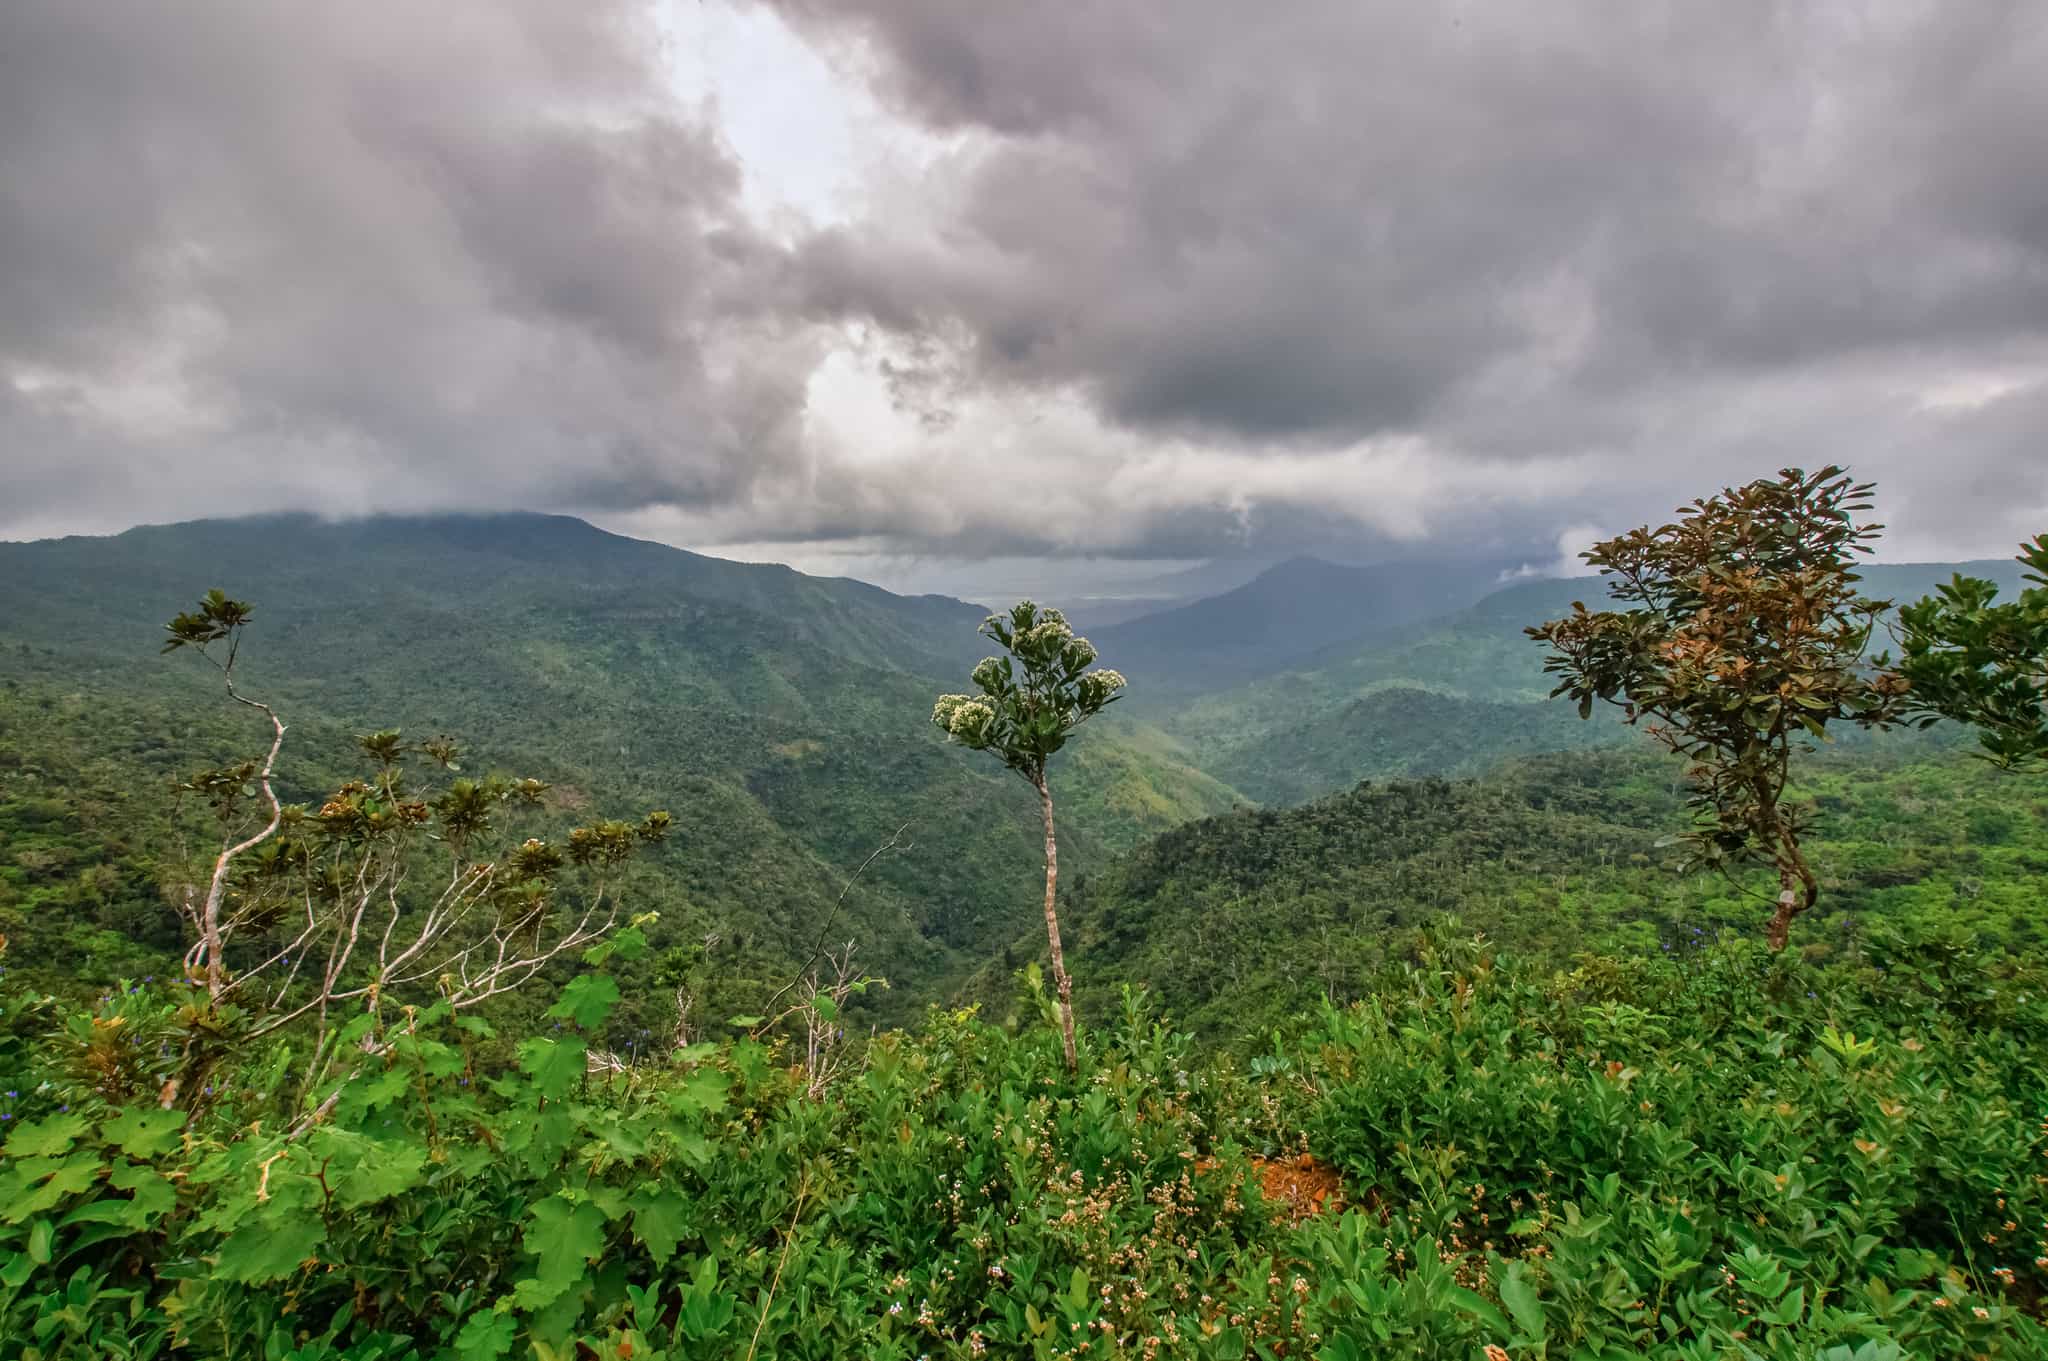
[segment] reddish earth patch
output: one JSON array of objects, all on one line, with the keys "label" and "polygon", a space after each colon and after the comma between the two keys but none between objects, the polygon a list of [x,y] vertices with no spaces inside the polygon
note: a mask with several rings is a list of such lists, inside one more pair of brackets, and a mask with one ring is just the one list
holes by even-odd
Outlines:
[{"label": "reddish earth patch", "polygon": [[[1309,1218],[1341,1210],[1346,1204],[1341,1177],[1337,1171],[1307,1153],[1293,1158],[1279,1159],[1254,1156],[1248,1160],[1250,1168],[1258,1177],[1263,1198],[1279,1210],[1279,1217],[1291,1224],[1298,1224]],[[1215,1173],[1222,1165],[1215,1157],[1202,1157],[1193,1164],[1196,1175]]]},{"label": "reddish earth patch", "polygon": [[1260,1179],[1262,1193],[1267,1201],[1280,1209],[1289,1223],[1298,1224],[1309,1218],[1341,1209],[1344,1201],[1342,1180],[1335,1169],[1319,1162],[1311,1155],[1304,1154],[1292,1159],[1278,1160],[1255,1157],[1250,1162]]}]

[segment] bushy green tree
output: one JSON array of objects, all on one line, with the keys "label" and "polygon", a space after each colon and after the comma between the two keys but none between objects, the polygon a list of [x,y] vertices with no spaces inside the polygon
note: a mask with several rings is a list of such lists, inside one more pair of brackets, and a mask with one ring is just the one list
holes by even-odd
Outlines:
[{"label": "bushy green tree", "polygon": [[179,788],[206,801],[220,828],[220,847],[204,880],[182,892],[179,908],[192,938],[184,960],[187,977],[206,990],[187,1044],[187,1070],[163,1089],[166,1107],[230,1032],[253,1039],[304,1021],[311,1029],[310,1087],[337,1061],[337,1015],[344,1007],[378,1016],[381,1008],[437,1000],[458,1011],[517,988],[610,931],[622,908],[612,885],[621,867],[642,847],[666,839],[673,819],[663,810],[635,822],[603,820],[574,828],[559,842],[542,839],[520,817],[542,808],[549,786],[536,779],[454,777],[431,789],[408,766],[415,756],[441,771],[459,772],[456,745],[445,737],[409,744],[398,730],[375,731],[356,739],[372,773],[339,785],[315,807],[283,804],[272,785],[286,728],[276,711],[239,693],[233,669],[253,610],[216,590],[169,624],[164,653],[190,647],[220,668],[231,700],[263,712],[273,730],[266,757],[199,773]]},{"label": "bushy green tree", "polygon": [[1905,685],[1895,675],[1871,672],[1864,659],[1876,622],[1890,604],[1860,595],[1855,564],[1882,528],[1855,521],[1870,505],[1871,484],[1856,484],[1837,466],[1809,473],[1796,468],[1691,503],[1669,525],[1641,528],[1597,544],[1581,557],[1607,575],[1611,595],[1629,609],[1594,612],[1575,601],[1572,614],[1526,631],[1552,649],[1545,668],[1561,678],[1553,694],[1573,697],[1585,718],[1597,700],[1620,706],[1626,719],[1687,760],[1697,822],[1692,838],[1698,861],[1723,867],[1756,858],[1776,869],[1780,890],[1766,931],[1773,948],[1784,948],[1794,919],[1815,906],[1820,886],[1800,846],[1809,814],[1785,799],[1795,751],[1839,721],[1880,726],[1897,718]]},{"label": "bushy green tree", "polygon": [[1987,757],[2002,768],[2017,769],[2048,763],[2048,533],[2023,545],[2016,559],[2030,569],[2026,579],[2037,584],[2022,590],[2016,599],[2000,603],[1995,583],[1959,575],[1932,595],[1901,609],[1898,627],[1901,655],[1894,672],[1908,683],[1907,710],[1931,722],[1941,716],[1975,727]]},{"label": "bushy green tree", "polygon": [[953,741],[972,749],[990,752],[1032,785],[1039,798],[1043,820],[1045,857],[1044,911],[1053,975],[1058,994],[1066,1062],[1071,1071],[1076,1065],[1071,979],[1065,967],[1056,907],[1057,851],[1053,802],[1046,775],[1049,758],[1060,750],[1079,725],[1119,698],[1127,682],[1114,669],[1090,669],[1098,654],[1087,639],[1075,636],[1061,611],[1022,601],[1006,615],[990,615],[980,631],[1004,649],[1004,655],[985,658],[970,673],[979,693],[941,695],[931,718]]}]

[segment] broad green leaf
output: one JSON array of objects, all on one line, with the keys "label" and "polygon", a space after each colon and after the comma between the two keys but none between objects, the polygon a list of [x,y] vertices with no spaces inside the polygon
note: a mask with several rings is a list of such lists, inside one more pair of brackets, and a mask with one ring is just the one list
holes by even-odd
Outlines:
[{"label": "broad green leaf", "polygon": [[105,1166],[90,1150],[80,1150],[61,1160],[42,1158],[26,1160],[14,1168],[11,1182],[0,1202],[0,1221],[16,1225],[55,1206],[67,1197],[79,1194],[93,1186]]},{"label": "broad green leaf", "polygon": [[602,1024],[621,997],[617,983],[606,974],[578,976],[564,988],[561,998],[545,1013],[549,1018],[570,1019],[580,1028],[590,1030]]},{"label": "broad green leaf", "polygon": [[1315,1353],[1316,1361],[1366,1361],[1366,1355],[1347,1334],[1339,1334]]},{"label": "broad green leaf", "polygon": [[647,950],[647,941],[644,933],[638,926],[629,926],[619,930],[584,952],[584,961],[594,966],[601,965],[613,957],[628,961],[639,959]]},{"label": "broad green leaf", "polygon": [[176,1189],[170,1180],[150,1166],[132,1163],[114,1165],[107,1182],[113,1189],[131,1191],[130,1198],[103,1197],[72,1211],[58,1225],[65,1228],[88,1223],[117,1224],[129,1230],[142,1230],[176,1207]]},{"label": "broad green leaf", "polygon": [[377,1143],[366,1149],[362,1160],[341,1182],[337,1189],[337,1198],[343,1207],[352,1209],[400,1194],[418,1184],[427,1159],[427,1149],[422,1145]]},{"label": "broad green leaf", "polygon": [[587,1264],[603,1251],[605,1216],[597,1206],[586,1202],[574,1204],[556,1195],[534,1205],[523,1239],[526,1250],[537,1258],[536,1276],[543,1285],[555,1287],[549,1298],[584,1275]]},{"label": "broad green leaf", "polygon": [[1546,1336],[1547,1324],[1537,1293],[1527,1280],[1522,1262],[1511,1262],[1499,1284],[1499,1291],[1502,1301],[1514,1319],[1523,1338],[1530,1342],[1541,1343]]},{"label": "broad green leaf", "polygon": [[27,1252],[31,1261],[39,1265],[50,1263],[52,1254],[53,1227],[48,1219],[39,1219],[33,1222],[30,1229]]},{"label": "broad green leaf", "polygon": [[220,1280],[260,1283],[291,1276],[326,1238],[326,1225],[314,1214],[296,1214],[279,1223],[250,1222],[223,1241],[216,1257],[215,1275]]},{"label": "broad green leaf", "polygon": [[16,1128],[5,1143],[4,1152],[11,1158],[48,1157],[66,1153],[76,1139],[87,1127],[87,1118],[79,1114],[52,1116],[40,1121],[26,1123]]},{"label": "broad green leaf", "polygon": [[710,1113],[722,1109],[728,1100],[729,1080],[725,1074],[713,1069],[700,1069],[668,1095],[668,1104],[671,1111],[677,1114]]},{"label": "broad green leaf", "polygon": [[511,1315],[490,1310],[482,1310],[470,1315],[458,1333],[453,1344],[460,1361],[495,1361],[510,1351],[517,1333],[517,1321]]},{"label": "broad green leaf", "polygon": [[1490,1327],[1500,1339],[1507,1340],[1514,1334],[1507,1320],[1493,1305],[1471,1290],[1457,1286],[1450,1286],[1447,1292],[1447,1297],[1452,1305]]},{"label": "broad green leaf", "polygon": [[143,1107],[124,1109],[102,1127],[102,1138],[132,1157],[145,1159],[159,1156],[177,1146],[186,1118],[184,1112]]},{"label": "broad green leaf", "polygon": [[534,1038],[521,1042],[518,1049],[520,1069],[529,1075],[542,1096],[551,1100],[559,1100],[575,1088],[585,1072],[587,1046],[582,1039],[573,1037],[560,1040]]},{"label": "broad green leaf", "polygon": [[407,1096],[413,1087],[414,1079],[410,1071],[394,1066],[375,1076],[355,1085],[351,1103],[355,1108],[367,1113],[396,1103]]},{"label": "broad green leaf", "polygon": [[629,1203],[633,1216],[633,1231],[658,1266],[665,1266],[688,1229],[687,1219],[688,1203],[680,1194],[670,1190],[637,1192]]}]

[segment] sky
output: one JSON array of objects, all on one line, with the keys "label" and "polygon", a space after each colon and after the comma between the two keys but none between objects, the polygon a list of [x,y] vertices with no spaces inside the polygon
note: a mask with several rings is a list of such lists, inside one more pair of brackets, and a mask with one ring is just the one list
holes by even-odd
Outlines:
[{"label": "sky", "polygon": [[208,514],[547,509],[686,547],[930,590],[1033,579],[1117,589],[1202,560],[1317,553],[1347,561],[1475,555],[1556,571],[1589,541],[1777,468],[1842,463],[1875,482],[1891,560],[2005,556],[2048,520],[2048,9],[2033,0],[1520,4],[1505,1],[964,5],[948,0],[444,0],[432,6],[220,0],[0,5],[0,538],[99,532]]}]

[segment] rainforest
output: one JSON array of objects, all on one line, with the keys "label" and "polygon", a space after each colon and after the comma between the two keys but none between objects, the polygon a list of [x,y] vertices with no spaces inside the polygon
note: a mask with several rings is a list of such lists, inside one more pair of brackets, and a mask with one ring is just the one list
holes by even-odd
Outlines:
[{"label": "rainforest", "polygon": [[6,547],[0,665],[2,1331],[22,1356],[532,1357],[2041,1356],[2048,1345],[2048,945],[2038,908],[2048,852],[2040,692],[2048,549],[2005,563],[1873,568],[1855,561],[1859,488],[1831,469],[1745,485],[1590,554],[1608,576],[1510,586],[1427,618],[1371,617],[1368,581],[1348,603],[1351,650],[1267,635],[1202,672],[1200,636],[1232,637],[1230,593],[1185,607],[1178,640],[1148,617],[1083,638],[1050,606],[999,612],[682,554],[549,517],[216,521]]}]

